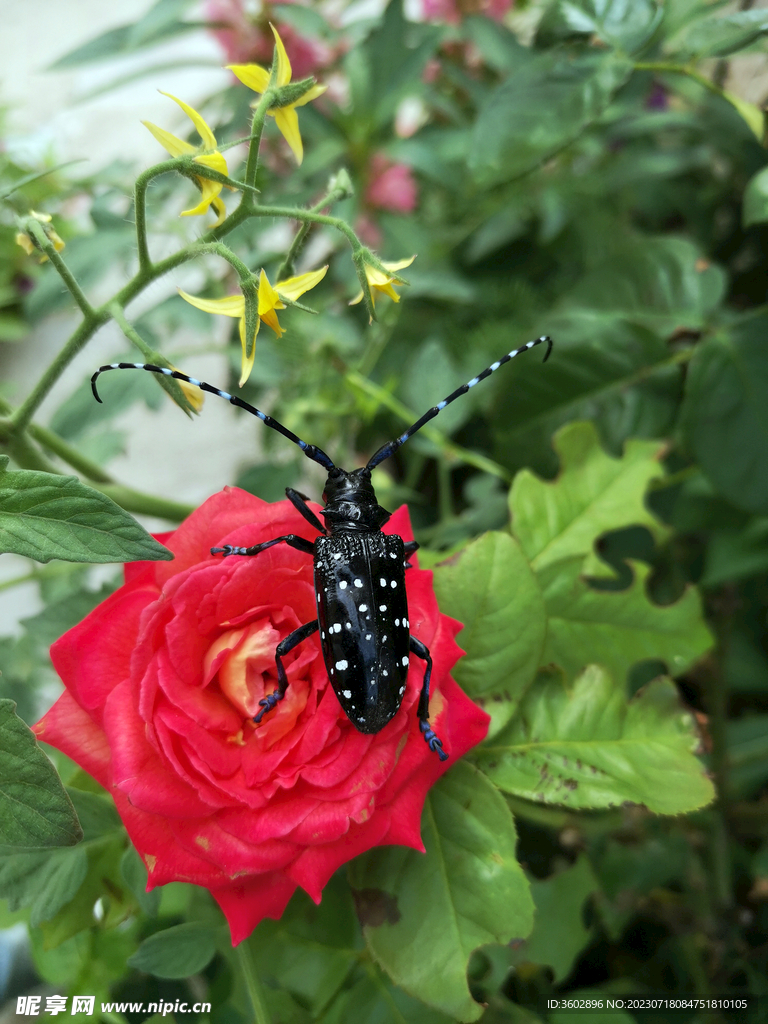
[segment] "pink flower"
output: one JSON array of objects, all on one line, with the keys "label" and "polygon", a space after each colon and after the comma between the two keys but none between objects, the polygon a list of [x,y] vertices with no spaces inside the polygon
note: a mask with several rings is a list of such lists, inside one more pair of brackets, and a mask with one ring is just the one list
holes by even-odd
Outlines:
[{"label": "pink flower", "polygon": [[365,200],[370,207],[393,211],[399,213],[411,213],[416,208],[418,197],[418,190],[410,167],[404,164],[392,162],[382,154],[375,154],[371,160],[371,171],[368,185],[365,194]]},{"label": "pink flower", "polygon": [[331,64],[335,58],[337,52],[324,42],[300,36],[295,30],[269,11],[269,7],[265,4],[258,18],[249,15],[244,8],[244,0],[208,0],[205,9],[207,21],[221,23],[222,27],[210,29],[224,50],[229,63],[258,63],[267,67],[271,64],[274,45],[274,39],[269,27],[270,22],[276,25],[292,66],[294,80],[306,77]]},{"label": "pink flower", "polygon": [[465,17],[473,15],[484,15],[496,21],[501,21],[513,4],[513,0],[421,0],[421,10],[423,21],[437,21],[458,24]]}]

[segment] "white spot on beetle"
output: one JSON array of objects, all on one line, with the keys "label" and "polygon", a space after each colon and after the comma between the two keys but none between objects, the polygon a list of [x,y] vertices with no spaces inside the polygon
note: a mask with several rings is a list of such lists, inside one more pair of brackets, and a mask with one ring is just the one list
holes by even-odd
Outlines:
[{"label": "white spot on beetle", "polygon": [[349,690],[342,690],[342,695],[347,699],[351,698],[351,691]]},{"label": "white spot on beetle", "polygon": [[352,628],[350,620],[345,623],[345,627],[346,629],[350,629]]},{"label": "white spot on beetle", "polygon": [[346,589],[348,585],[347,581],[343,580],[339,582],[339,587],[342,591]]},{"label": "white spot on beetle", "polygon": [[380,578],[380,584],[382,587],[386,587],[387,583],[386,579],[384,578]]},{"label": "white spot on beetle", "polygon": [[387,605],[385,604],[383,604],[379,606],[379,610],[382,611],[386,611],[387,609]]},{"label": "white spot on beetle", "polygon": [[381,639],[382,644],[383,643],[387,641],[387,635],[383,635]]},{"label": "white spot on beetle", "polygon": [[398,583],[394,580],[392,580],[390,584],[391,588],[396,588],[397,584]]},{"label": "white spot on beetle", "polygon": [[388,672],[385,668],[383,671],[382,669],[382,676],[384,677],[388,677]]},{"label": "white spot on beetle", "polygon": [[365,639],[369,641],[372,639],[372,634],[368,633],[369,634],[365,634]]},{"label": "white spot on beetle", "polygon": [[341,624],[339,623],[334,623],[331,628],[331,631],[338,633],[342,632],[341,631]]},{"label": "white spot on beetle", "polygon": [[354,586],[358,588],[362,588],[363,584],[361,579],[357,578],[354,581]]},{"label": "white spot on beetle", "polygon": [[401,662],[403,666],[407,666],[409,662],[409,657],[407,656],[403,656],[402,661],[403,662]]},{"label": "white spot on beetle", "polygon": [[335,668],[340,671],[345,671],[348,667],[348,662],[343,659],[336,662]]},{"label": "white spot on beetle", "polygon": [[362,603],[364,604],[360,604],[359,609],[359,611],[363,612],[367,612],[368,608],[367,604]]},{"label": "white spot on beetle", "polygon": [[337,560],[339,560],[341,557],[341,553],[337,552],[333,553],[333,558]]},{"label": "white spot on beetle", "polygon": [[364,716],[359,716],[358,719],[359,722],[364,722]]},{"label": "white spot on beetle", "polygon": [[400,625],[400,620],[401,619],[397,618],[395,620],[395,625],[398,626]]},{"label": "white spot on beetle", "polygon": [[397,558],[397,554],[394,552],[390,552],[390,558],[395,559]]},{"label": "white spot on beetle", "polygon": [[402,686],[399,691],[399,695],[401,695],[401,697],[405,690],[405,686]]},{"label": "white spot on beetle", "polygon": [[326,635],[324,631],[321,631],[321,638],[324,639],[326,638]]}]

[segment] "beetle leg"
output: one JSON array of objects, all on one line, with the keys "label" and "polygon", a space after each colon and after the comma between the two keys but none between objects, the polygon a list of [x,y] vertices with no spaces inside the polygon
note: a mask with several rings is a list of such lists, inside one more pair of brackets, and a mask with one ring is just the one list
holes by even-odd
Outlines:
[{"label": "beetle leg", "polygon": [[324,535],[328,533],[315,514],[306,504],[308,497],[290,487],[286,489],[286,496],[306,521]]},{"label": "beetle leg", "polygon": [[288,687],[288,679],[281,659],[295,647],[319,629],[319,620],[314,620],[299,627],[277,645],[275,655],[278,678],[278,689],[258,702],[262,709],[254,718],[254,723],[258,724],[266,713],[272,710],[284,697]]},{"label": "beetle leg", "polygon": [[415,541],[405,542],[404,541],[405,564],[406,569],[414,567],[407,559],[418,550],[420,546],[419,543]]},{"label": "beetle leg", "polygon": [[418,710],[419,727],[431,751],[437,754],[441,761],[446,761],[449,755],[442,748],[442,742],[430,727],[429,722],[429,687],[432,669],[432,659],[428,649],[424,644],[413,636],[409,636],[409,648],[411,652],[426,662],[426,667],[419,701]]},{"label": "beetle leg", "polygon": [[314,554],[314,546],[312,542],[293,534],[289,534],[249,547],[238,547],[230,545],[225,545],[221,547],[210,548],[211,554],[222,553],[224,557],[231,555],[252,556],[279,543],[285,543],[299,551],[312,555]]}]

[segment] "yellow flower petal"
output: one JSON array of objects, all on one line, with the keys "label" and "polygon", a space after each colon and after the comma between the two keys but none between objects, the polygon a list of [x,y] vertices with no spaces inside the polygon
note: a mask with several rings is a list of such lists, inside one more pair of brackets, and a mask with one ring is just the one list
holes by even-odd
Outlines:
[{"label": "yellow flower petal", "polygon": [[31,255],[35,252],[35,247],[29,235],[23,232],[18,232],[15,237],[15,242],[24,250],[27,255]]},{"label": "yellow flower petal", "polygon": [[193,162],[204,165],[221,174],[228,175],[228,169],[226,161],[222,154],[217,151],[212,153],[200,155],[194,158]]},{"label": "yellow flower petal", "polygon": [[241,374],[239,381],[239,386],[242,387],[248,379],[251,373],[254,364],[255,356],[255,341],[258,334],[260,324],[260,320],[257,319],[254,335],[254,341],[251,354],[247,357],[246,350],[245,319],[241,318],[239,324],[239,331],[242,351]]},{"label": "yellow flower petal", "polygon": [[226,66],[241,82],[249,88],[258,93],[263,93],[269,84],[270,72],[266,69],[256,64],[234,64]]},{"label": "yellow flower petal", "polygon": [[209,313],[237,318],[243,317],[245,309],[245,300],[242,294],[229,296],[217,299],[207,299],[191,295],[179,289],[179,295],[186,301],[197,308]]},{"label": "yellow flower petal", "polygon": [[[203,407],[205,398],[205,394],[197,387],[179,379],[176,380],[187,400],[195,412],[199,413]],[[171,364],[171,369],[178,371],[178,368]]]},{"label": "yellow flower petal", "polygon": [[196,148],[192,145],[148,121],[141,121],[160,143],[172,156],[176,157],[189,154],[196,152]]},{"label": "yellow flower petal", "polygon": [[[363,297],[363,293],[362,288],[359,293],[356,296],[356,297],[349,301],[348,305],[353,305],[358,304],[362,301]],[[371,293],[371,297],[372,301],[375,305],[374,293]]]},{"label": "yellow flower petal", "polygon": [[198,205],[191,209],[182,212],[180,216],[200,215],[205,213],[213,201],[219,194],[223,186],[219,182],[214,182],[208,179],[197,178],[196,180],[200,183],[202,198]]},{"label": "yellow flower petal", "polygon": [[159,90],[160,93],[170,98],[181,107],[181,108],[193,122],[203,142],[204,148],[208,150],[215,150],[217,145],[216,140],[211,130],[201,115],[193,108],[178,98],[169,93]]},{"label": "yellow flower petal", "polygon": [[279,323],[277,315],[274,310],[269,310],[260,316],[260,320],[267,324],[276,334],[279,339],[286,332]]},{"label": "yellow flower petal", "polygon": [[215,197],[212,202],[212,205],[218,214],[217,219],[213,222],[212,227],[217,227],[221,225],[227,216],[226,205],[220,197]]},{"label": "yellow flower petal", "polygon": [[258,314],[263,319],[270,310],[277,309],[284,309],[285,307],[281,301],[278,293],[271,285],[263,268],[260,273],[258,289]]},{"label": "yellow flower petal", "polygon": [[289,58],[277,29],[270,24],[275,40],[275,45],[277,57],[277,62],[276,85],[283,86],[289,83],[291,79],[292,69]]},{"label": "yellow flower petal", "polygon": [[328,87],[327,85],[315,84],[297,100],[291,105],[295,107],[305,105],[324,93]]},{"label": "yellow flower petal", "polygon": [[415,254],[411,257],[403,260],[392,262],[386,262],[382,261],[382,264],[387,270],[395,272],[409,266],[414,262],[416,256]]},{"label": "yellow flower petal", "polygon": [[323,278],[327,272],[328,265],[315,271],[292,277],[283,281],[276,282],[275,289],[282,297],[295,301],[304,293],[317,285]]},{"label": "yellow flower petal", "polygon": [[303,156],[303,146],[299,130],[298,116],[293,106],[278,108],[274,111],[275,123],[294,154],[298,164],[302,164]]}]

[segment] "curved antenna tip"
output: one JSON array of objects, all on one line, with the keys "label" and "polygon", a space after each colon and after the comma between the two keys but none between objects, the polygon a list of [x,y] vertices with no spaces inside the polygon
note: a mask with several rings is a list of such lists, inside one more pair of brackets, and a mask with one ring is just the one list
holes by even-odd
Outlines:
[{"label": "curved antenna tip", "polygon": [[96,385],[96,381],[101,371],[100,370],[95,372],[92,376],[91,381],[91,386],[93,395],[95,399],[99,404],[103,404],[103,403],[98,393]]},{"label": "curved antenna tip", "polygon": [[549,359],[553,346],[553,341],[551,337],[546,336],[541,339],[547,343],[547,349],[544,358],[541,362],[545,362]]}]

